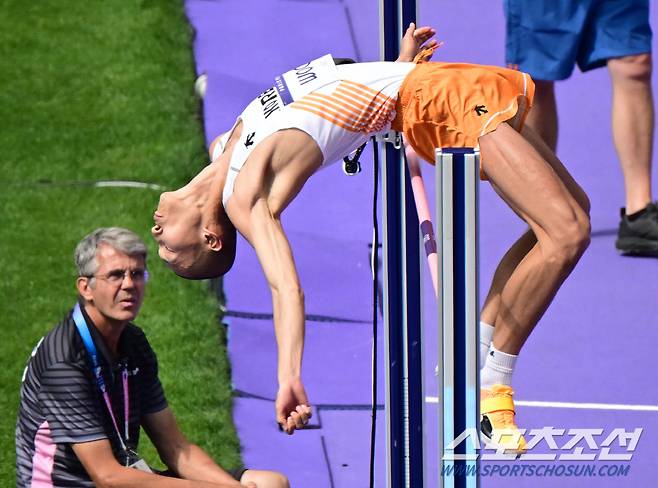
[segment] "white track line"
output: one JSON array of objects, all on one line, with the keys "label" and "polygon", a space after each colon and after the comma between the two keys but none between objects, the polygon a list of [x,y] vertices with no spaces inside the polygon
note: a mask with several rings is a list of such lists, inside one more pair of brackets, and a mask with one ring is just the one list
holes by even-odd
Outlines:
[{"label": "white track line", "polygon": [[140,188],[158,190],[165,190],[165,188],[159,185],[150,183],[139,182],[135,181],[116,180],[114,181],[98,181],[93,183],[93,186],[98,187],[119,187]]},{"label": "white track line", "polygon": [[[658,405],[642,405],[620,404],[590,403],[560,402],[534,401],[527,401],[520,400],[515,401],[515,405],[529,407],[552,408],[579,409],[607,410],[630,411],[641,411],[658,412]],[[438,404],[438,397],[426,396],[426,403],[431,403]]]}]

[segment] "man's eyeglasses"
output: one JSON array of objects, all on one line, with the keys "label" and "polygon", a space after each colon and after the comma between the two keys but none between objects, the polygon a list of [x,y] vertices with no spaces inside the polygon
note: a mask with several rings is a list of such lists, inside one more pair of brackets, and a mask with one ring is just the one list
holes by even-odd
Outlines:
[{"label": "man's eyeglasses", "polygon": [[95,278],[107,281],[110,285],[118,285],[122,284],[127,274],[129,274],[131,279],[134,283],[144,283],[148,282],[149,275],[147,270],[140,269],[128,270],[116,269],[118,270],[113,270],[106,274],[87,275],[86,278]]}]

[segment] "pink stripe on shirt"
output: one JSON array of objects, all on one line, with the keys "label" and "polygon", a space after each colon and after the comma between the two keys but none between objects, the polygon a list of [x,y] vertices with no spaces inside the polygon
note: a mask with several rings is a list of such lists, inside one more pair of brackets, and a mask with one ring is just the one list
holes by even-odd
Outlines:
[{"label": "pink stripe on shirt", "polygon": [[54,465],[54,459],[57,446],[52,440],[48,422],[44,421],[40,426],[35,435],[35,449],[33,459],[31,488],[53,488],[52,476]]}]

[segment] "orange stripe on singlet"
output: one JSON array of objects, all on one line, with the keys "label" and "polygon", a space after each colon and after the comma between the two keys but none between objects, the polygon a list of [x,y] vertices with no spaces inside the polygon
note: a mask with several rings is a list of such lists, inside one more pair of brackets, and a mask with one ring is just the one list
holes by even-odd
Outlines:
[{"label": "orange stripe on singlet", "polygon": [[362,113],[368,110],[368,105],[352,98],[343,96],[334,92],[332,95],[326,95],[318,94],[318,97],[322,97],[323,102],[329,102],[329,101],[335,105],[340,105],[342,111],[349,112],[355,115]]},{"label": "orange stripe on singlet", "polygon": [[322,101],[306,100],[304,99],[294,103],[295,107],[296,108],[312,112],[317,115],[322,113],[328,121],[330,119],[337,125],[352,131],[358,131],[359,127],[356,125],[356,121],[354,117],[351,113],[342,111],[334,110],[328,107],[326,103]]},{"label": "orange stripe on singlet", "polygon": [[381,104],[377,106],[368,106],[362,105],[357,108],[348,103],[344,105],[340,103],[340,97],[333,97],[328,95],[314,94],[307,96],[309,102],[317,102],[316,109],[321,110],[326,109],[344,117],[352,124],[355,129],[362,130],[370,132],[368,128],[378,126],[381,120],[388,120],[387,116],[394,107],[394,102],[387,103],[385,107],[388,112],[381,113],[381,109],[384,108]]},{"label": "orange stripe on singlet", "polygon": [[370,132],[382,130],[384,125],[389,121],[391,112],[394,107],[393,103],[387,105],[389,110],[385,112],[378,111],[382,108],[381,106],[369,107],[362,107],[358,112],[341,110],[341,106],[330,96],[318,96],[314,95],[313,99],[308,101],[316,102],[314,106],[316,110],[329,112],[334,117],[338,116],[344,118],[345,122],[348,122],[352,129],[361,132],[372,133]]},{"label": "orange stripe on singlet", "polygon": [[389,119],[390,112],[395,106],[394,100],[386,97],[380,93],[364,85],[344,80],[339,85],[333,94],[312,93],[293,103],[290,107],[312,113],[340,127],[353,132],[370,132],[382,130]]},{"label": "orange stripe on singlet", "polygon": [[[325,112],[314,108],[300,105],[294,106],[291,105],[291,107],[296,109],[305,111],[315,115],[324,119],[335,125],[351,132],[359,132],[359,129],[352,126],[344,123],[340,119]],[[299,102],[295,102],[296,104]]]},{"label": "orange stripe on singlet", "polygon": [[389,110],[393,108],[395,104],[393,100],[389,99],[382,102],[375,100],[368,100],[367,103],[359,103],[351,96],[342,94],[337,90],[332,96],[337,99],[342,101],[347,104],[351,104],[357,108],[362,113],[368,116],[383,109],[385,110]]},{"label": "orange stripe on singlet", "polygon": [[355,124],[358,120],[361,112],[367,109],[367,107],[363,106],[356,107],[345,102],[331,95],[315,94],[311,94],[306,96],[303,101],[309,100],[308,101],[317,103],[320,106],[317,108],[325,108],[328,110],[332,110],[351,120]]},{"label": "orange stripe on singlet", "polygon": [[338,88],[342,88],[346,90],[350,90],[354,92],[362,95],[369,99],[377,99],[378,101],[385,102],[390,98],[373,89],[365,85],[354,82],[347,80],[343,80]]}]

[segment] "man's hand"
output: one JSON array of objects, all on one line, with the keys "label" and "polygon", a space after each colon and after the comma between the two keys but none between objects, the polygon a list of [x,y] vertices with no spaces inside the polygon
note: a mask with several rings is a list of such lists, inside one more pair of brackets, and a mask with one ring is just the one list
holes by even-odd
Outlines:
[{"label": "man's hand", "polygon": [[[439,45],[435,39],[430,39],[436,34],[435,30],[428,26],[417,28],[414,23],[410,23],[402,39],[400,53],[397,61],[401,61],[412,62],[417,54],[423,49],[434,49]],[[431,58],[431,54],[424,60],[427,61]]]},{"label": "man's hand", "polygon": [[292,435],[295,429],[301,429],[308,423],[308,419],[311,418],[312,414],[304,387],[300,379],[280,382],[279,389],[277,395],[275,405],[277,421],[281,427],[287,434]]}]

